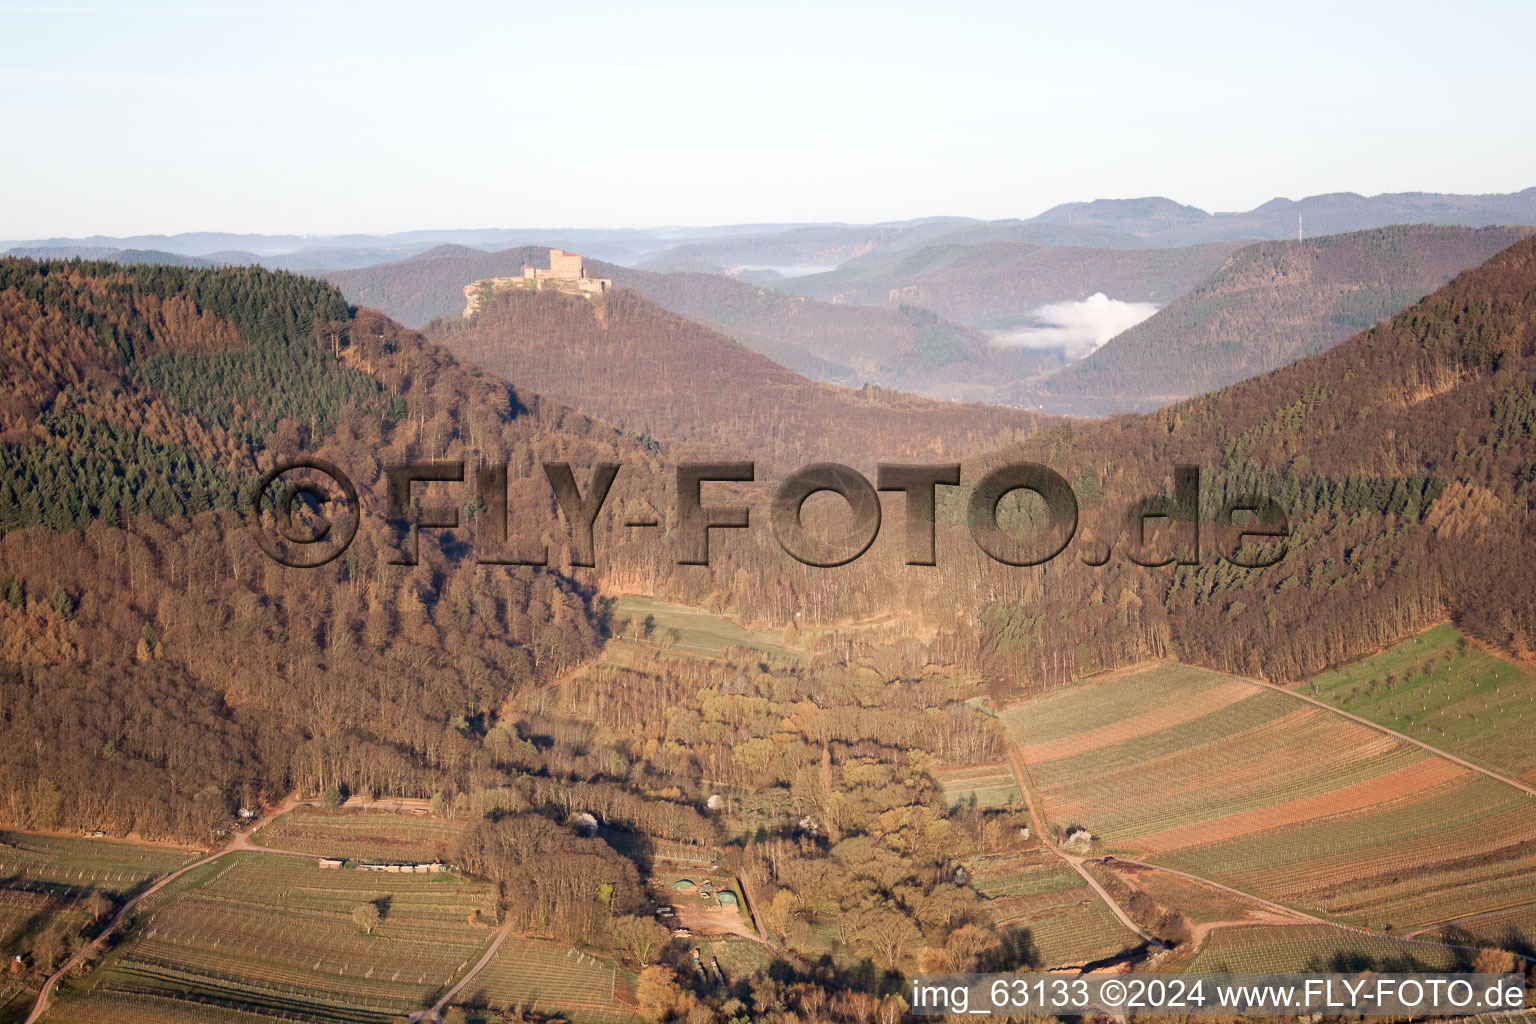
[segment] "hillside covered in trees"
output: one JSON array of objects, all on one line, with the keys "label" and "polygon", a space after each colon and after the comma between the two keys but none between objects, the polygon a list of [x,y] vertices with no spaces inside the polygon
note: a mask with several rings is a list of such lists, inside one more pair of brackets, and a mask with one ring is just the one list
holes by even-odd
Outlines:
[{"label": "hillside covered in trees", "polygon": [[[650,456],[636,440],[461,366],[377,314],[352,311],[334,289],[316,280],[254,269],[213,270],[7,260],[0,264],[0,302],[5,310],[1,569],[7,745],[0,759],[10,823],[204,839],[239,807],[293,788],[347,784],[423,794],[486,770],[466,723],[484,720],[511,691],[551,677],[592,652],[598,632],[591,589],[557,572],[531,568],[493,587],[482,585],[470,558],[426,564],[437,548],[424,538],[424,563],[413,570],[387,564],[400,538],[387,516],[366,514],[347,557],[319,570],[286,569],[263,555],[241,509],[259,473],[282,458],[309,453],[347,467],[371,513],[385,510],[385,464],[444,456],[450,444],[469,458],[527,453],[582,463],[619,459],[643,466]],[[514,543],[533,544],[559,519],[547,494],[513,495]]]},{"label": "hillside covered in trees", "polygon": [[[1524,313],[1533,304],[1529,241],[1514,246],[1389,321],[1317,357],[1148,416],[1054,425],[984,459],[967,459],[963,479],[968,485],[997,461],[1026,457],[1049,464],[1077,489],[1080,523],[1067,555],[1028,570],[1001,566],[978,551],[965,529],[964,495],[940,488],[939,567],[933,580],[915,587],[884,535],[860,562],[811,578],[761,567],[749,571],[764,587],[736,609],[751,619],[781,623],[814,592],[817,619],[893,605],[941,627],[929,655],[1016,687],[1048,686],[1151,655],[1173,655],[1226,670],[1295,679],[1447,617],[1503,649],[1530,650],[1533,624],[1512,608],[1517,566],[1531,551],[1521,525],[1532,500],[1532,438],[1525,411],[1536,375]],[[511,295],[487,315],[444,334],[449,345],[473,346],[504,373],[535,372],[575,403],[602,403],[607,416],[645,390],[627,381],[668,354],[608,340],[595,312]],[[1146,495],[1172,492],[1173,469],[1181,463],[1202,467],[1202,564],[1147,568],[1127,562],[1126,510]],[[1284,560],[1269,569],[1240,569],[1216,558],[1213,518],[1221,501],[1256,492],[1273,497],[1290,517],[1291,535]],[[665,446],[673,430],[690,442],[738,445],[746,407],[711,412],[693,389],[652,397],[649,426]],[[577,345],[539,345],[530,339],[558,334],[547,318],[556,310],[575,319]],[[1470,540],[1469,522],[1499,534],[1515,555],[1494,558]],[[744,543],[722,549],[732,572],[773,556]],[[829,455],[825,440],[808,449],[781,431],[778,444],[804,461]],[[735,394],[752,387],[757,371],[733,384],[722,366],[712,390]],[[610,343],[632,371],[609,378],[602,354]],[[1098,569],[1094,547],[1108,544],[1111,561]]]},{"label": "hillside covered in trees", "polygon": [[[856,386],[871,383],[940,398],[982,401],[994,397],[1002,384],[1034,377],[1061,364],[1057,354],[995,347],[987,334],[914,306],[879,309],[814,301],[717,274],[685,272],[661,273],[590,261],[591,276],[611,278],[617,287],[633,288],[660,306],[713,328],[779,364],[814,379]],[[463,287],[481,279],[520,275],[523,265],[546,266],[546,249],[525,247],[489,253],[458,246],[443,246],[403,261],[325,275],[353,302],[377,308],[408,325],[419,326],[439,317],[457,317],[464,309]]]},{"label": "hillside covered in trees", "polygon": [[[1527,581],[1536,573],[1536,239],[1525,239],[1385,323],[1312,358],[1156,413],[1084,424],[810,383],[626,290],[590,299],[510,290],[441,337],[501,359],[498,378],[313,280],[267,270],[3,262],[5,519],[0,543],[0,694],[8,743],[0,754],[0,825],[213,843],[245,809],[293,791],[413,795],[466,822],[452,859],[497,886],[513,926],[645,964],[656,946],[639,892],[648,842],[711,850],[753,890],[786,965],[735,992],[765,1005],[814,1006],[840,992],[850,1021],[878,1006],[889,979],[922,965],[1005,968],[1078,962],[1058,932],[1000,928],[952,857],[1049,858],[1016,811],[984,811],[942,798],[936,766],[996,764],[1004,738],[978,704],[1064,687],[1089,674],[1159,656],[1289,682],[1449,619],[1478,642],[1525,657],[1536,645]],[[865,558],[833,570],[793,562],[759,521],[781,473],[815,459],[962,461],[964,486],[939,490],[936,567],[907,566],[899,506]],[[356,479],[365,514],[347,554],[317,569],[288,569],[263,554],[241,503],[260,471],[298,453],[330,459]],[[1061,557],[1034,567],[1004,565],[981,552],[966,526],[965,491],[993,465],[1025,458],[1050,464],[1077,492],[1079,530]],[[448,459],[509,467],[508,549],[550,552],[548,566],[476,565],[495,524],[473,490],[434,485],[419,500],[457,509],[464,532],[420,531],[418,565],[397,564],[409,533],[387,506],[386,465]],[[717,537],[709,567],[676,564],[672,460],[696,455],[760,459],[757,482],[720,486],[716,500],[751,504],[758,527]],[[729,615],[777,642],[701,655],[618,610],[617,597],[636,594]],[[1290,521],[1287,554],[1267,569],[1230,564],[1210,523],[1224,501],[1253,493],[1273,497]],[[571,533],[537,468],[566,460],[583,486],[599,461],[622,466],[595,528],[596,568],[573,566]],[[1200,466],[1200,563],[1153,566],[1185,541],[1186,515],[1134,546],[1124,519],[1142,495],[1175,496],[1174,466]],[[657,422],[609,424],[526,388],[542,378],[623,418],[644,398]],[[700,998],[653,976],[640,1002],[687,1012]],[[1038,508],[1019,501],[1001,511],[1007,529],[1039,528]],[[864,974],[818,976],[822,955],[860,958]],[[625,522],[654,516],[659,529],[636,540]],[[604,824],[598,837],[582,832],[582,813]]]},{"label": "hillside covered in trees", "polygon": [[1392,227],[1298,241],[1268,241],[1241,249],[1216,273],[1151,317],[1117,336],[1084,359],[1040,382],[1034,390],[1096,410],[1148,408],[1231,384],[1332,346],[1355,332],[1385,320],[1462,271],[1475,266],[1536,229],[1437,227],[1423,225]]},{"label": "hillside covered in trees", "polygon": [[811,381],[709,328],[674,314],[629,289],[615,291],[598,302],[553,292],[496,289],[472,318],[435,321],[427,334],[456,355],[635,434],[648,434],[683,446],[666,448],[669,457],[707,459],[734,452],[790,469],[813,459],[925,458],[935,460],[983,452],[1036,431],[1048,418],[1022,409],[944,402],[876,387],[855,389]]},{"label": "hillside covered in trees", "polygon": [[1038,307],[1051,303],[1085,299],[1099,291],[1119,301],[1165,304],[1192,289],[1221,266],[1241,245],[1220,241],[1181,249],[1121,249],[1038,245],[1001,238],[970,245],[956,243],[927,247],[878,264],[865,259],[833,271],[772,282],[772,286],[789,293],[829,302],[876,306],[917,305],[964,323],[989,330],[1006,330],[1031,323]]},{"label": "hillside covered in trees", "polygon": [[[377,314],[351,309],[325,284],[266,271],[5,263],[7,520],[0,544],[8,718],[9,821],[84,824],[196,836],[255,793],[342,783],[421,795],[502,773],[480,740],[508,699],[591,657],[603,635],[602,595],[637,592],[734,611],[746,622],[839,630],[838,622],[895,616],[881,642],[896,643],[898,674],[938,663],[1004,692],[1051,687],[1112,666],[1164,655],[1269,678],[1296,679],[1449,617],[1477,639],[1520,654],[1536,647],[1536,623],[1521,590],[1533,570],[1528,518],[1535,493],[1536,255],[1528,239],[1382,325],[1319,356],[1157,414],[1084,425],[1013,423],[1015,444],[979,460],[968,446],[1005,439],[994,410],[913,405],[903,396],[828,395],[786,378],[774,403],[704,407],[735,388],[723,363],[709,386],[663,390],[654,408],[670,421],[626,424],[623,432],[458,361]],[[265,465],[300,451],[346,466],[370,511],[384,507],[384,464],[401,457],[512,463],[511,478],[534,482],[538,459],[569,460],[580,482],[598,460],[625,466],[598,523],[599,567],[568,569],[566,530],[547,488],[512,487],[511,544],[550,547],[551,568],[478,569],[454,536],[422,530],[422,565],[390,566],[398,525],[369,513],[348,555],[316,571],[272,564],[233,505]],[[818,458],[965,460],[962,488],[940,488],[937,568],[906,567],[897,508],[867,556],[839,569],[812,569],[789,560],[764,528],[719,537],[709,566],[679,566],[665,542],[674,526],[667,460],[691,448],[792,468]],[[644,342],[657,363],[627,363],[663,384],[667,358],[686,365],[729,343],[619,291],[602,311],[558,295],[512,295],[484,315],[481,344],[542,334],[546,372],[576,383],[608,354],[629,361]],[[1262,491],[1285,507],[1292,529],[1287,555],[1271,569],[1240,569],[1216,559],[1207,526],[1201,564],[1147,568],[1131,563],[1122,521],[1129,502],[1168,489],[1177,463],[1202,466],[1205,523],[1225,496]],[[1081,510],[1078,535],[1062,557],[1035,568],[1007,567],[983,555],[965,529],[964,492],[993,461],[1023,457],[1045,461],[1074,485]],[[632,540],[622,525],[633,514],[658,518],[663,542]],[[765,470],[757,483],[723,488],[763,510],[775,477]],[[86,686],[110,697],[87,716],[65,713]],[[617,404],[625,392],[598,377],[586,393]],[[866,641],[851,633],[828,648],[852,658]],[[468,489],[455,498],[466,521],[478,513]],[[1101,567],[1090,545],[1114,543]]]}]

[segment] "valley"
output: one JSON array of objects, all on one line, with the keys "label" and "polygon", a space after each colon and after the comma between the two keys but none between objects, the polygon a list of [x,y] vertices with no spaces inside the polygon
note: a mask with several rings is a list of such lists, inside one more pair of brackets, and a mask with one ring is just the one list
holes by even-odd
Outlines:
[{"label": "valley", "polygon": [[0,106],[9,135],[0,208],[0,1024],[957,1024],[989,1013],[1041,1024],[1536,1024],[1536,190],[1530,49],[1536,6],[1476,0],[1446,8],[1338,4],[1299,12],[1240,5],[628,4],[164,4],[0,3]]},{"label": "valley", "polygon": [[[895,1013],[902,979],[921,969],[1447,968],[1529,963],[1536,860],[1536,785],[1523,723],[1536,702],[1525,522],[1532,498],[1533,239],[1523,237],[1392,318],[1288,366],[1145,415],[1090,421],[811,380],[632,291],[491,290],[474,313],[410,331],[313,278],[261,270],[12,260],[0,265],[8,334],[5,533],[0,542],[7,729],[0,880],[12,969],[2,1019],[304,1021],[725,1019],[779,1004],[849,1022]],[[967,484],[1001,464],[1037,460],[1070,481],[1081,508],[1072,556],[1029,568],[1000,565],[975,547],[960,492],[941,491],[935,514],[936,566],[907,566],[896,538],[837,570],[793,564],[765,529],[717,534],[710,566],[686,565],[625,525],[640,518],[674,535],[676,465],[722,452],[759,461],[766,481],[817,460],[959,462]],[[453,531],[420,529],[416,565],[390,561],[419,509],[364,515],[345,555],[314,570],[279,566],[263,555],[237,505],[259,472],[305,452],[347,467],[368,509],[385,509],[390,465],[450,459],[509,468],[507,542],[552,551],[548,566],[477,566]],[[1131,560],[1125,501],[1167,493],[1174,465],[1201,466],[1196,521],[1259,489],[1287,510],[1287,554],[1269,568],[1237,568],[1199,527],[1201,560],[1150,568]],[[548,461],[636,467],[598,512],[595,566],[571,558],[575,535],[537,468]],[[486,511],[465,489],[454,512],[476,531]],[[723,483],[712,501],[762,504],[749,489]]]}]

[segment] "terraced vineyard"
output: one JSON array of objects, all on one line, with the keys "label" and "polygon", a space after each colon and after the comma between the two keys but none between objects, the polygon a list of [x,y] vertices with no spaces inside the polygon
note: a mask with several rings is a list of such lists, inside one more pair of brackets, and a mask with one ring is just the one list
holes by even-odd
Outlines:
[{"label": "terraced vineyard", "polygon": [[563,1016],[576,1024],[614,1024],[633,1018],[633,1009],[617,999],[629,983],[610,960],[596,958],[556,942],[512,936],[503,943],[492,959],[456,997],[456,1003],[499,1010],[519,1009]]},{"label": "terraced vineyard", "polygon": [[297,1018],[234,1009],[207,1002],[197,1002],[161,996],[112,992],[93,992],[52,1010],[45,1018],[47,1024],[288,1024]]},{"label": "terraced vineyard", "polygon": [[24,879],[49,885],[92,889],[115,894],[132,893],[149,880],[172,871],[196,857],[192,852],[174,848],[106,839],[97,839],[15,832],[0,832],[0,877]]},{"label": "terraced vineyard", "polygon": [[120,841],[0,831],[0,955],[9,960],[12,955],[31,953],[37,938],[52,927],[67,935],[78,935],[92,920],[84,905],[91,893],[101,893],[118,902],[144,887],[152,879],[175,870],[194,855],[179,849]]},{"label": "terraced vineyard", "polygon": [[955,766],[936,769],[931,773],[950,804],[954,805],[974,800],[977,806],[985,808],[1008,806],[1020,802],[1020,795],[1010,767],[1005,761],[981,766]]},{"label": "terraced vineyard", "polygon": [[1536,674],[1489,654],[1466,641],[1453,626],[1446,623],[1400,643],[1377,655],[1312,678],[1302,690],[1348,711],[1527,783],[1536,783],[1536,744],[1529,739],[1536,726]]},{"label": "terraced vineyard", "polygon": [[313,853],[320,856],[380,862],[427,862],[447,859],[465,825],[408,813],[350,810],[327,811],[310,808],[300,808],[279,817],[259,831],[252,839],[258,845]]},{"label": "terraced vineyard", "polygon": [[1536,905],[1526,905],[1455,922],[1423,936],[1461,944],[1489,944],[1527,956],[1536,956]]},{"label": "terraced vineyard", "polygon": [[[114,955],[94,983],[91,998],[119,994],[178,997],[201,1003],[247,1008],[280,1016],[366,1024],[430,1005],[433,995],[475,961],[491,939],[491,928],[468,920],[477,910],[489,920],[493,910],[491,887],[450,874],[406,875],[323,869],[295,858],[256,854],[232,857],[216,877],[148,915],[127,947]],[[369,902],[379,908],[382,920],[372,934],[363,934],[352,919],[353,909]]]},{"label": "terraced vineyard", "polygon": [[1334,820],[1321,820],[1178,852],[1166,861],[1286,904],[1380,928],[1390,924],[1396,931],[1536,900],[1536,809],[1531,798],[1487,778],[1474,776],[1434,792],[1386,802],[1379,809]]},{"label": "terraced vineyard", "polygon": [[972,872],[973,885],[988,898],[994,926],[1019,941],[1031,965],[1046,968],[1083,965],[1136,946],[1140,940],[1120,922],[1077,873],[1058,858],[1043,849],[1032,853],[1010,854],[978,859]]},{"label": "terraced vineyard", "polygon": [[1117,878],[1144,892],[1160,906],[1175,909],[1192,924],[1243,920],[1271,916],[1263,906],[1245,898],[1170,872],[1121,862],[1089,864],[1089,870],[1102,881],[1108,878]]},{"label": "terraced vineyard", "polygon": [[1214,930],[1188,968],[1191,972],[1244,972],[1325,970],[1440,971],[1463,967],[1469,954],[1434,943],[1376,937],[1325,925],[1300,925],[1292,926],[1244,926]]},{"label": "terraced vineyard", "polygon": [[1401,930],[1536,899],[1536,798],[1368,727],[1277,692],[1216,673],[1183,666],[1157,666],[1017,705],[1003,715],[1011,736],[1023,751],[1045,815],[1054,826],[1083,825],[1109,846],[1206,877],[1298,909],[1369,927]]}]

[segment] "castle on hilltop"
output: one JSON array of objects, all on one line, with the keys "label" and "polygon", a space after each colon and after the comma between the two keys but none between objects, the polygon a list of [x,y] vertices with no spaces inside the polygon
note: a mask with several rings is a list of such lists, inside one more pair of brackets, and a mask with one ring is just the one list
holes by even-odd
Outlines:
[{"label": "castle on hilltop", "polygon": [[521,277],[502,277],[478,280],[463,288],[466,301],[464,316],[471,316],[477,311],[483,294],[498,286],[512,286],[535,290],[550,288],[567,293],[596,297],[610,290],[612,286],[611,279],[587,277],[582,255],[552,248],[549,252],[549,269],[524,265]]}]

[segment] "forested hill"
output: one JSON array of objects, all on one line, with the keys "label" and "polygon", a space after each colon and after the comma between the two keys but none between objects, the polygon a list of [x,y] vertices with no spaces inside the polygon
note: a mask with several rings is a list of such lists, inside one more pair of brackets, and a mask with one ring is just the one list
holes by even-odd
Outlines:
[{"label": "forested hill", "polygon": [[[445,557],[451,542],[425,533],[420,567],[390,566],[400,539],[382,514],[387,463],[459,457],[471,463],[531,459],[623,462],[642,478],[661,474],[639,441],[468,367],[374,312],[352,310],[334,288],[317,280],[269,271],[0,260],[0,320],[5,326],[0,373],[0,684],[8,741],[0,755],[0,783],[12,797],[0,811],[0,822],[206,840],[243,804],[336,782],[417,796],[497,777],[467,723],[486,723],[509,694],[543,683],[594,651],[600,626],[591,588],[556,568],[509,570],[490,587],[470,557]],[[300,453],[328,458],[355,479],[367,514],[347,555],[318,570],[287,569],[264,556],[238,506],[263,468]],[[558,513],[545,490],[513,489],[512,544],[527,550],[544,540],[563,566]],[[610,517],[634,511],[632,489],[611,499]],[[461,516],[476,511],[461,493]]]},{"label": "forested hill", "polygon": [[[1528,239],[1457,279],[1376,330],[1362,332],[1329,352],[1155,415],[1049,425],[991,458],[1028,457],[1055,467],[1078,491],[1081,527],[1066,555],[1036,569],[1008,570],[980,555],[964,529],[963,488],[941,499],[940,568],[916,594],[900,572],[882,575],[883,538],[860,565],[838,571],[836,593],[967,620],[943,638],[942,656],[1015,686],[1051,685],[1145,656],[1169,653],[1218,668],[1296,679],[1449,617],[1484,640],[1518,653],[1532,649],[1536,623],[1518,595],[1522,573],[1536,571],[1525,522],[1536,495],[1536,428],[1531,328],[1536,274]],[[526,374],[577,402],[673,439],[753,438],[767,450],[839,458],[868,448],[856,431],[812,426],[857,421],[769,419],[728,382],[722,338],[644,330],[638,299],[611,296],[608,326],[581,300],[513,292],[470,321],[439,325],[445,344],[505,371]],[[1202,564],[1151,569],[1129,564],[1123,514],[1134,499],[1170,489],[1175,465],[1199,465],[1205,477]],[[1211,521],[1220,501],[1256,493],[1271,495],[1288,512],[1293,532],[1286,557],[1275,567],[1245,571],[1220,561]],[[743,607],[794,608],[801,581],[780,569],[760,576],[769,589]],[[976,481],[989,459],[967,459],[964,480]],[[1092,568],[1101,543],[1112,543],[1108,565]],[[1480,547],[1474,536],[1501,538],[1497,545]]]},{"label": "forested hill", "polygon": [[1114,338],[1091,355],[1038,385],[1039,400],[1054,404],[1067,400],[1086,412],[1152,407],[1227,385],[1325,349],[1354,333],[1389,317],[1442,284],[1536,230],[1532,228],[1473,228],[1420,225],[1385,228],[1306,240],[1265,242],[1244,248],[1216,273],[1148,319]]},{"label": "forested hill", "polygon": [[872,470],[875,458],[953,460],[1028,436],[1050,419],[1023,409],[943,402],[873,387],[853,389],[811,381],[711,329],[667,311],[634,291],[620,288],[597,302],[556,292],[496,289],[472,318],[437,321],[429,335],[459,356],[634,433],[647,433],[676,444],[667,450],[672,457],[708,458],[721,451],[740,453],[789,470],[822,458],[840,461]]},{"label": "forested hill", "polygon": [[461,245],[442,245],[407,259],[355,269],[334,271],[323,275],[353,303],[377,309],[408,327],[418,328],[438,317],[459,315],[465,307],[463,287],[481,279],[521,275],[523,265],[548,266],[548,247],[526,246],[488,252]]},{"label": "forested hill", "polygon": [[[373,311],[351,308],[333,287],[314,279],[250,268],[204,269],[8,259],[0,264],[0,310],[4,310],[0,570],[0,696],[10,741],[0,753],[0,824],[87,829],[207,842],[243,805],[334,785],[415,796],[526,789],[519,735],[498,725],[503,707],[595,655],[605,624],[601,587],[736,609],[752,620],[786,623],[804,608],[806,624],[908,608],[947,615],[929,576],[900,572],[899,544],[842,577],[822,576],[781,553],[766,528],[716,540],[711,567],[679,566],[666,541],[675,525],[669,468],[654,445],[474,368]],[[346,555],[316,569],[287,569],[264,555],[240,506],[261,471],[301,453],[332,461],[357,483],[365,514]],[[475,565],[487,510],[468,484],[432,486],[420,503],[455,508],[468,533],[421,532],[421,565],[400,566],[402,535],[385,515],[386,465],[441,460],[509,467],[510,536],[491,556],[550,554],[550,568]],[[839,455],[886,456],[871,426],[890,429],[923,400],[874,394],[820,406],[822,388],[775,367],[827,420],[788,418],[802,432],[818,425]],[[618,462],[623,470],[598,520],[599,568],[570,568],[568,531],[538,465],[567,460],[585,491],[594,463]],[[983,409],[965,413],[963,435],[908,427],[936,459],[967,438],[980,445],[1022,435],[1036,420],[1023,412],[999,424]],[[741,420],[747,450],[710,448],[713,459],[748,456],[762,421]],[[657,534],[635,537],[621,525],[633,518],[659,520]],[[627,301],[675,324],[687,324],[632,295]],[[772,452],[799,461],[798,447]]]},{"label": "forested hill", "polygon": [[1245,571],[1218,564],[1170,569],[1156,600],[1169,616],[1182,655],[1213,666],[1291,679],[1349,659],[1447,618],[1486,642],[1528,658],[1536,648],[1536,607],[1528,598],[1536,575],[1536,314],[1536,239],[1527,237],[1380,325],[1355,335],[1327,352],[1239,384],[1142,416],[1114,418],[1026,443],[1023,448],[1068,474],[1093,474],[1093,487],[1120,493],[1165,485],[1175,463],[1205,467],[1207,523],[1219,499],[1247,493],[1271,495],[1287,510],[1293,531],[1288,553],[1272,570]]},{"label": "forested hill", "polygon": [[[896,305],[886,310],[810,300],[716,274],[649,272],[589,260],[590,276],[611,278],[617,286],[634,288],[658,305],[713,328],[774,361],[814,379],[853,385],[870,383],[945,399],[989,400],[1008,384],[1029,379],[1060,366],[1058,354],[995,347],[987,334],[917,307]],[[405,323],[418,326],[438,317],[458,316],[464,308],[463,287],[480,279],[519,275],[524,264],[545,266],[547,250],[527,247],[487,253],[458,246],[444,246],[403,261],[326,275],[351,301],[374,307]]]},{"label": "forested hill", "polygon": [[774,361],[816,379],[846,384],[874,383],[934,398],[968,401],[993,401],[1013,383],[1033,379],[1061,365],[1061,353],[995,345],[988,333],[937,314],[917,303],[898,302],[882,308],[821,301],[784,293],[773,284],[759,285],[715,274],[679,272],[664,274],[599,264],[601,276],[610,276],[616,285],[633,288],[658,305],[709,326]]},{"label": "forested hill", "polygon": [[[1536,577],[1536,241],[1527,238],[1392,319],[1318,356],[1152,415],[1033,427],[991,410],[920,409],[910,397],[828,391],[779,368],[751,371],[772,384],[765,398],[719,386],[717,355],[761,358],[622,289],[602,301],[515,292],[481,316],[504,317],[512,383],[477,369],[317,281],[263,271],[7,261],[0,265],[5,535],[0,540],[0,694],[11,742],[0,753],[0,822],[204,839],[257,795],[338,784],[406,795],[523,789],[519,735],[497,726],[507,698],[539,688],[599,648],[605,593],[646,593],[734,612],[764,626],[879,620],[906,631],[881,657],[899,675],[933,664],[1006,693],[1060,684],[1155,655],[1290,680],[1360,655],[1448,617],[1481,641],[1524,655],[1536,646],[1529,580]],[[892,457],[948,461],[987,437],[1019,439],[991,458],[1034,457],[1066,476],[1079,494],[1080,530],[1063,556],[1033,569],[1001,565],[982,554],[964,526],[966,487],[942,489],[937,568],[905,566],[903,531],[889,523],[863,559],[832,571],[795,564],[761,524],[775,477],[741,489],[757,527],[716,539],[709,567],[675,565],[668,467],[635,422],[622,431],[524,389],[525,372],[555,373],[577,396],[649,407],[717,458],[754,457],[795,466],[822,453],[857,464]],[[511,477],[539,483],[538,461],[568,460],[584,486],[596,461],[625,466],[598,524],[604,543],[596,570],[567,569],[565,525],[545,487],[513,489],[512,542],[519,552],[549,545],[551,568],[476,567],[468,540],[423,530],[421,566],[390,565],[400,539],[380,509],[387,463],[409,459],[512,464]],[[1267,493],[1285,508],[1293,530],[1287,555],[1273,568],[1244,570],[1217,560],[1208,530],[1199,565],[1149,568],[1130,563],[1123,515],[1134,499],[1167,488],[1179,462],[1203,468],[1206,519],[1227,496]],[[369,512],[348,554],[317,570],[283,569],[262,554],[246,519],[230,509],[261,469],[299,451],[331,460],[355,478]],[[452,489],[440,493],[473,526],[485,509]],[[658,518],[659,533],[629,541],[629,516]],[[825,655],[855,662],[868,652],[841,638]],[[977,481],[986,460],[965,459],[964,484]],[[605,378],[608,359],[635,379]]]},{"label": "forested hill", "polygon": [[1165,304],[1194,288],[1241,247],[1240,243],[1218,242],[1173,249],[1115,249],[1068,246],[1044,247],[1005,238],[970,244],[937,244],[879,263],[868,258],[828,272],[772,282],[777,290],[827,302],[893,307],[905,303],[927,308],[954,320],[989,330],[1004,330],[1031,323],[1041,304],[1084,299],[1099,291],[1116,300]]}]

